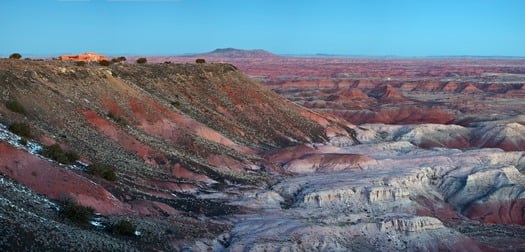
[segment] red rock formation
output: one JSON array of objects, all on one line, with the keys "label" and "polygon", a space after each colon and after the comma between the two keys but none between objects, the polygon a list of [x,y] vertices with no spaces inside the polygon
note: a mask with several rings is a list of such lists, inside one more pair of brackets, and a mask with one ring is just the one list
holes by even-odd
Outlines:
[{"label": "red rock formation", "polygon": [[461,93],[483,93],[483,91],[479,89],[475,86],[473,84],[469,83],[460,90]]},{"label": "red rock formation", "polygon": [[446,83],[442,88],[442,91],[445,92],[455,92],[459,87],[459,85],[455,82],[450,82]]},{"label": "red rock formation", "polygon": [[468,208],[464,213],[464,215],[472,219],[481,221],[485,223],[515,224],[525,225],[525,199],[518,199],[514,201],[493,203],[488,204],[486,203],[475,203]]},{"label": "red rock formation", "polygon": [[370,96],[376,97],[376,98],[384,100],[399,100],[403,99],[402,95],[397,91],[397,89],[392,86],[388,84],[386,85],[382,85],[375,88],[370,92]]},{"label": "red rock formation", "polygon": [[87,61],[85,62],[95,61],[108,60],[108,58],[106,56],[91,52],[87,52],[85,53],[84,53],[76,55],[65,55],[59,56],[60,61],[61,60],[68,61]]},{"label": "red rock formation", "polygon": [[362,91],[361,89],[357,88],[350,88],[342,90],[339,93],[340,96],[339,97],[336,101],[340,102],[341,101],[350,101],[354,99],[365,99],[369,98],[367,94]]}]

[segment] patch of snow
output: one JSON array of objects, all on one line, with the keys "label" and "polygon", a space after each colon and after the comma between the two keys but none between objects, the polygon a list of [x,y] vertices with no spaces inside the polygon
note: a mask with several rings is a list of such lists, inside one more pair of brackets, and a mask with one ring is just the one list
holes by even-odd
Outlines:
[{"label": "patch of snow", "polygon": [[[26,146],[20,143],[23,138],[9,131],[6,125],[0,123],[0,140],[5,141],[16,148],[24,150],[32,154],[51,162],[57,162],[44,156],[43,156],[38,153],[44,148],[40,144],[32,140],[27,140]],[[69,168],[78,170],[82,171],[86,171],[89,164],[79,160],[77,160],[75,164],[69,165],[65,165],[61,164],[61,165]]]},{"label": "patch of snow", "polygon": [[90,223],[93,226],[103,228],[106,226],[104,225],[103,225],[101,221],[94,219],[95,220],[91,220]]},{"label": "patch of snow", "polygon": [[134,235],[136,236],[140,236],[141,234],[141,232],[137,230],[135,230]]}]

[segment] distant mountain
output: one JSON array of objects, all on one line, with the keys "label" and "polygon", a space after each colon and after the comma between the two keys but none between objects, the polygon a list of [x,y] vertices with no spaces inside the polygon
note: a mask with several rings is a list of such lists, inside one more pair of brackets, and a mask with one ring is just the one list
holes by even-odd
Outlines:
[{"label": "distant mountain", "polygon": [[202,57],[206,57],[229,58],[271,58],[280,57],[277,55],[261,49],[250,50],[246,50],[231,48],[221,48],[207,53],[199,54],[197,56]]}]

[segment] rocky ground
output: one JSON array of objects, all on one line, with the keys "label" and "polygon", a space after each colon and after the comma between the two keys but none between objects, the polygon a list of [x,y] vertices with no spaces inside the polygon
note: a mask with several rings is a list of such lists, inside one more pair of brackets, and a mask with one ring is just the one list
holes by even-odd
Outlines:
[{"label": "rocky ground", "polygon": [[[286,58],[257,51],[242,59],[242,52],[226,50],[230,56],[224,58],[222,50],[209,55],[208,62],[228,60],[236,64],[114,64],[106,68],[93,63],[82,67],[70,62],[0,60],[0,175],[1,250],[71,250],[304,251],[514,251],[525,250],[525,115],[522,110],[525,87],[523,60],[480,59],[386,60],[382,59]],[[98,214],[86,225],[76,225],[62,215],[64,196],[94,208]],[[55,162],[38,154],[38,150],[54,142],[81,155],[79,161],[69,165]],[[88,174],[86,169],[93,161],[112,165],[118,179],[113,182]],[[131,238],[115,234],[109,228],[119,220],[131,220],[136,232]],[[16,121],[29,123],[33,135],[21,138],[7,127]],[[7,103],[17,100],[26,110],[16,112]],[[255,82],[252,78],[258,79],[291,102]],[[163,58],[161,62],[168,60],[189,60],[178,58]],[[253,77],[246,77],[237,68]]]}]

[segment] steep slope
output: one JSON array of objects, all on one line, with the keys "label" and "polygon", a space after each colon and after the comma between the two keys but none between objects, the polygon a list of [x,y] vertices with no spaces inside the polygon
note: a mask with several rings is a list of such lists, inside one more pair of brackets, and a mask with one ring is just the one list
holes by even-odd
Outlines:
[{"label": "steep slope", "polygon": [[[261,158],[258,153],[269,149],[305,143],[326,141],[327,133],[349,136],[352,132],[340,122],[309,111],[285,100],[247,77],[228,64],[151,64],[143,65],[119,64],[103,67],[94,63],[82,66],[69,62],[0,60],[0,124],[24,123],[30,126],[31,138],[42,146],[57,143],[64,149],[78,153],[82,161],[88,164],[95,162],[111,166],[118,178],[113,182],[88,174],[85,166],[74,167],[61,164],[30,152],[15,143],[24,141],[19,136],[9,136],[16,141],[0,140],[1,173],[54,200],[59,200],[66,196],[103,214],[121,214],[137,216],[133,221],[150,231],[141,238],[147,248],[164,249],[178,248],[177,240],[214,237],[225,229],[227,224],[208,225],[206,217],[245,211],[241,207],[228,205],[222,200],[194,197],[196,195],[227,190],[234,198],[239,192],[238,187],[264,187],[273,181],[271,174],[282,170],[278,166]],[[187,236],[178,231],[164,237],[163,232],[180,224],[182,218]],[[7,105],[14,102],[25,109],[17,112]],[[202,216],[201,219],[188,221],[183,218],[188,215]],[[172,243],[164,243],[165,239],[172,239]],[[158,219],[145,219],[147,215]]]}]

